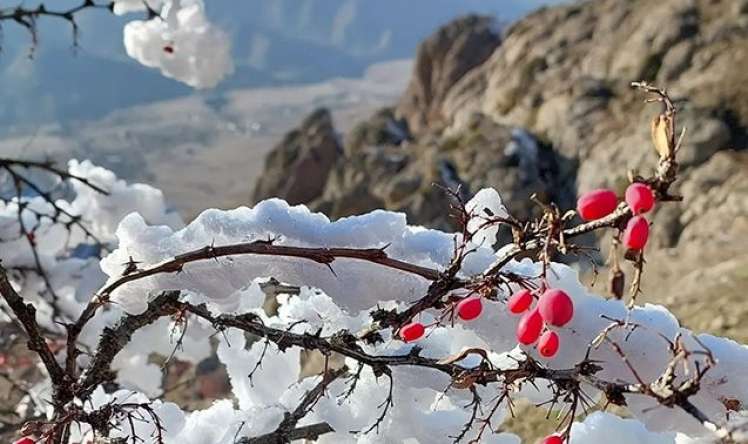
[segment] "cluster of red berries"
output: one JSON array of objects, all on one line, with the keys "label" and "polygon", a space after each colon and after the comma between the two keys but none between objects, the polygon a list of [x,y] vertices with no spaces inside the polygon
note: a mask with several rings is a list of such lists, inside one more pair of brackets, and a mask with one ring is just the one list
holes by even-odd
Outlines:
[{"label": "cluster of red berries", "polygon": [[35,444],[35,442],[32,438],[28,437],[23,437],[13,443],[14,444]]},{"label": "cluster of red berries", "polygon": [[[456,311],[459,318],[463,320],[468,321],[475,319],[481,314],[483,308],[481,298],[478,296],[468,296],[458,302],[456,306]],[[406,342],[412,342],[421,338],[425,332],[425,326],[419,322],[411,322],[401,328],[399,333],[401,338]]]},{"label": "cluster of red berries", "polygon": [[548,326],[563,327],[572,319],[574,311],[573,303],[568,294],[559,289],[548,289],[540,297],[536,306],[532,307],[534,300],[533,294],[527,288],[512,294],[507,303],[507,309],[514,314],[523,314],[516,328],[516,335],[518,342],[524,345],[536,344],[536,348],[541,356],[548,358],[554,357],[559,349],[560,341],[557,333],[547,328]]},{"label": "cluster of red berries", "polygon": [[558,435],[552,435],[548,436],[540,443],[543,444],[563,444],[563,438]]},{"label": "cluster of red berries", "polygon": [[[646,245],[649,235],[649,223],[643,215],[654,207],[655,197],[650,187],[645,184],[636,182],[631,184],[625,192],[625,200],[634,215],[629,221],[624,232],[622,242],[630,250],[642,250]],[[615,211],[618,204],[618,198],[613,191],[606,189],[598,189],[587,193],[580,197],[577,203],[577,210],[581,218],[588,221],[602,218]]]},{"label": "cluster of red berries", "polygon": [[[544,292],[540,297],[536,308],[529,310],[535,298],[529,290],[522,290],[514,294],[508,301],[509,311],[516,314],[524,314],[517,327],[516,335],[520,344],[529,345],[537,342],[536,346],[541,356],[549,358],[555,355],[559,347],[559,338],[556,332],[546,329],[547,325],[561,327],[570,321],[573,315],[573,303],[566,293],[557,289],[551,289]],[[629,221],[623,235],[623,243],[629,250],[642,250],[646,244],[649,234],[649,224],[642,214],[648,212],[654,207],[655,197],[650,187],[642,183],[632,183],[625,192],[625,201],[635,215]],[[599,189],[587,193],[580,197],[577,203],[577,211],[584,220],[589,221],[602,218],[612,213],[618,205],[618,198],[613,190]],[[482,313],[482,302],[480,296],[469,296],[457,303],[456,309],[458,317],[467,321],[477,318]],[[405,342],[414,342],[425,335],[425,326],[419,322],[412,322],[400,328],[399,335]]]}]

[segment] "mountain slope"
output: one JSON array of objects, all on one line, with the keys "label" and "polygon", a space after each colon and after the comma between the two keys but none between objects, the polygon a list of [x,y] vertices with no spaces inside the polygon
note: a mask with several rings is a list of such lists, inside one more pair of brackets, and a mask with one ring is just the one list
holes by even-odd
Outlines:
[{"label": "mountain slope", "polygon": [[[667,88],[679,102],[679,124],[688,130],[679,156],[681,178],[674,188],[684,196],[684,204],[664,205],[653,216],[654,243],[648,255],[650,266],[644,280],[645,300],[678,300],[675,307],[688,324],[745,339],[748,332],[748,304],[730,312],[723,323],[711,325],[715,312],[707,309],[699,276],[721,273],[718,281],[726,284],[725,300],[737,295],[735,282],[745,282],[748,242],[748,162],[748,71],[734,67],[748,65],[748,3],[732,1],[690,0],[645,1],[592,0],[575,4],[543,9],[515,23],[492,43],[493,49],[483,62],[466,59],[465,54],[476,54],[477,46],[461,44],[484,31],[481,20],[457,20],[436,32],[421,45],[408,89],[394,108],[385,109],[361,123],[347,136],[341,156],[331,170],[321,172],[328,177],[326,189],[305,203],[336,218],[381,207],[407,212],[410,221],[443,228],[452,225],[444,194],[432,184],[453,188],[459,185],[466,198],[483,187],[496,187],[515,216],[527,219],[539,209],[528,200],[532,194],[566,208],[573,208],[577,193],[608,185],[623,194],[629,169],[647,175],[656,158],[650,139],[650,119],[660,111],[656,104],[643,104],[641,95],[629,89],[631,80],[649,80]],[[445,66],[461,74],[436,83]],[[693,280],[694,285],[680,286],[681,279]],[[608,242],[601,243],[604,258]],[[443,35],[453,36],[445,45]],[[485,41],[476,45],[485,50]]]},{"label": "mountain slope", "polygon": [[[681,171],[674,190],[684,196],[683,204],[661,205],[652,217],[653,240],[647,248],[641,302],[666,303],[688,328],[748,340],[748,304],[745,299],[748,264],[748,73],[748,63],[748,1],[726,0],[591,0],[537,11],[506,29],[483,62],[465,64],[465,56],[478,48],[440,43],[444,35],[456,35],[452,43],[481,32],[480,21],[459,20],[436,32],[421,45],[407,91],[398,102],[363,121],[347,135],[341,156],[329,172],[326,189],[306,204],[337,218],[381,207],[406,212],[410,222],[443,228],[453,225],[444,193],[431,184],[454,188],[459,184],[465,199],[483,187],[496,187],[513,215],[523,220],[538,212],[529,199],[531,194],[571,209],[578,193],[608,185],[622,194],[629,169],[647,174],[657,158],[650,140],[650,121],[659,111],[658,104],[644,104],[640,93],[630,90],[630,81],[647,80],[667,88],[678,101],[679,123],[689,130],[680,153]],[[557,424],[538,409],[520,407],[517,420],[506,425],[529,443],[551,432]],[[445,82],[434,82],[446,65],[462,74]],[[591,246],[598,240],[604,259],[609,239],[588,239]],[[608,290],[598,283],[595,292],[604,295]],[[624,269],[629,280],[633,270]]]}]

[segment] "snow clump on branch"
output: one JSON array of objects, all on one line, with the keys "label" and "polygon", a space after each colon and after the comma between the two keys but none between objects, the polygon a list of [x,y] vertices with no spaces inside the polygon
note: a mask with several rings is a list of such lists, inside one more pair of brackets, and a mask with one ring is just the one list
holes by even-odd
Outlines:
[{"label": "snow clump on branch", "polygon": [[[159,69],[164,76],[173,78],[197,89],[206,89],[214,87],[234,70],[230,39],[227,33],[210,22],[207,18],[202,0],[166,0],[153,3],[148,6],[157,11],[160,7],[160,15],[146,20],[134,20],[126,24],[124,30],[124,43],[127,54],[145,66]],[[122,13],[145,9],[145,5],[142,1],[120,0],[115,3],[115,12]]]}]

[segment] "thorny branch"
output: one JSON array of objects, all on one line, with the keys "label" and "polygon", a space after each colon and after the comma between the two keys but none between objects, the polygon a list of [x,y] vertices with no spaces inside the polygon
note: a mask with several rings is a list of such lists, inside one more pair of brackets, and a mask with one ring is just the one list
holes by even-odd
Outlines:
[{"label": "thorny branch", "polygon": [[[0,8],[0,35],[2,32],[2,24],[7,21],[12,22],[24,28],[29,34],[31,38],[31,45],[29,57],[33,56],[34,51],[39,42],[38,23],[39,18],[46,17],[61,20],[68,23],[72,32],[73,48],[78,48],[80,29],[76,17],[85,10],[98,9],[105,9],[111,12],[114,10],[115,2],[113,1],[99,3],[94,0],[84,0],[80,3],[72,7],[65,9],[49,9],[43,2],[34,7],[26,7],[22,5],[8,8]],[[142,0],[149,19],[158,16],[158,12],[151,8],[146,0]],[[0,51],[2,51],[2,46],[0,41]]]},{"label": "thorny branch", "polygon": [[[42,229],[46,227],[43,223],[46,219],[51,225],[59,225],[65,228],[69,237],[74,229],[80,230],[87,240],[91,240],[100,250],[104,245],[89,228],[79,215],[75,215],[58,203],[56,194],[58,185],[48,190],[41,187],[29,174],[36,172],[41,172],[56,178],[61,184],[67,181],[76,181],[93,190],[104,195],[108,195],[107,191],[92,182],[87,178],[78,176],[56,167],[52,161],[35,161],[0,158],[0,173],[6,174],[10,180],[12,191],[9,195],[0,194],[0,201],[17,206],[18,239],[25,240],[32,255],[34,263],[32,267],[16,267],[12,270],[24,274],[31,272],[39,276],[43,281],[47,295],[51,298],[51,306],[55,320],[64,320],[66,316],[61,311],[57,301],[58,297],[47,273],[42,264],[38,249],[37,240]],[[41,200],[47,208],[43,211],[33,206],[29,195]],[[31,216],[31,220],[27,221],[27,216]],[[7,241],[16,239],[3,239]]]},{"label": "thorny branch", "polygon": [[0,293],[18,320],[22,325],[28,337],[28,349],[38,354],[46,369],[52,381],[54,387],[58,392],[64,390],[64,387],[70,382],[68,377],[57,361],[48,344],[41,332],[36,319],[36,309],[33,304],[26,303],[13,287],[8,278],[6,270],[0,264]]},{"label": "thorny branch", "polygon": [[[294,346],[325,353],[336,352],[371,368],[375,375],[390,374],[389,367],[404,366],[428,368],[445,374],[454,380],[461,379],[471,382],[462,388],[498,383],[505,391],[514,383],[532,383],[536,380],[548,380],[558,388],[554,400],[561,400],[570,395],[575,399],[585,399],[584,385],[601,390],[610,404],[626,405],[624,394],[639,394],[651,397],[665,407],[678,407],[705,425],[717,429],[721,428],[690,402],[689,398],[698,392],[700,381],[716,363],[708,349],[688,351],[680,337],[671,343],[672,360],[665,372],[652,383],[647,383],[637,375],[635,384],[604,380],[595,375],[604,368],[593,360],[585,359],[574,368],[557,370],[545,368],[538,362],[529,357],[518,363],[517,368],[509,369],[498,369],[485,365],[469,368],[447,360],[438,360],[422,357],[417,346],[406,355],[376,356],[365,353],[356,343],[356,338],[345,330],[327,338],[307,333],[300,334],[265,326],[257,317],[250,315],[213,315],[204,307],[183,303],[182,308],[208,321],[217,329],[235,328],[272,341],[281,350]],[[689,364],[688,358],[695,355],[705,356],[703,364],[695,363],[697,368],[690,378],[680,381],[675,378],[676,366]],[[625,356],[617,344],[609,340],[625,361]],[[491,421],[489,415],[483,421]],[[573,421],[574,414],[568,416]]]},{"label": "thorny branch", "polygon": [[100,187],[86,178],[72,174],[65,170],[56,167],[54,162],[50,161],[36,161],[7,158],[0,158],[0,168],[5,169],[17,167],[28,170],[35,169],[47,172],[64,180],[76,181],[104,195],[109,195],[108,191]]},{"label": "thorny branch", "polygon": [[[709,349],[688,350],[680,337],[668,342],[672,358],[664,372],[654,381],[645,381],[631,364],[619,343],[609,336],[614,329],[629,329],[624,341],[639,327],[626,320],[611,319],[611,323],[590,346],[590,350],[606,343],[631,371],[634,382],[606,380],[598,376],[603,367],[588,356],[571,369],[549,369],[527,355],[512,368],[495,368],[482,350],[468,351],[484,356],[479,365],[470,368],[459,364],[464,356],[439,359],[424,357],[417,345],[405,354],[380,356],[366,352],[363,345],[381,342],[380,330],[390,328],[396,330],[423,311],[435,309],[447,314],[451,311],[449,294],[458,288],[495,300],[497,286],[517,283],[525,287],[536,285],[531,279],[502,272],[503,267],[518,256],[533,254],[542,261],[546,270],[554,254],[580,251],[571,241],[580,235],[606,228],[619,230],[633,214],[624,202],[611,215],[592,222],[570,225],[571,218],[552,205],[544,205],[541,219],[523,222],[512,218],[470,214],[456,191],[454,210],[464,230],[456,238],[453,260],[442,270],[430,269],[389,257],[385,247],[365,249],[337,248],[306,248],[274,244],[273,240],[218,246],[212,245],[180,255],[156,265],[142,267],[132,258],[121,277],[98,292],[75,322],[67,324],[67,354],[64,369],[47,343],[36,320],[34,307],[24,301],[13,288],[4,269],[0,268],[0,292],[29,337],[29,348],[39,355],[53,382],[55,415],[51,421],[34,423],[36,428],[53,443],[61,443],[72,423],[86,423],[103,436],[118,422],[133,423],[135,412],[146,411],[156,425],[156,440],[160,442],[161,424],[148,405],[109,404],[90,414],[70,407],[74,399],[86,399],[98,387],[114,380],[111,363],[139,329],[165,316],[194,317],[210,324],[218,331],[234,328],[256,336],[276,345],[280,351],[293,347],[318,351],[327,357],[334,353],[357,361],[358,367],[348,380],[349,387],[344,397],[353,393],[364,368],[368,367],[376,377],[385,376],[390,382],[388,395],[381,407],[382,413],[368,431],[377,429],[393,402],[393,367],[419,367],[441,373],[451,381],[446,390],[469,390],[473,395],[470,419],[455,440],[466,438],[471,431],[476,434],[472,442],[478,442],[491,427],[491,418],[503,403],[511,404],[511,394],[520,385],[546,381],[552,385],[554,395],[548,404],[563,406],[564,438],[569,438],[572,422],[579,409],[586,409],[592,401],[585,391],[591,388],[600,390],[609,404],[626,406],[626,394],[643,395],[668,408],[678,408],[719,433],[727,443],[733,436],[733,430],[724,427],[697,408],[690,398],[698,393],[702,379],[716,363]],[[295,324],[284,330],[268,326],[255,314],[214,314],[204,305],[195,305],[181,300],[179,291],[166,291],[151,300],[146,311],[138,315],[126,315],[112,328],[105,329],[86,369],[77,375],[78,338],[84,328],[117,289],[131,282],[163,273],[178,273],[191,263],[238,255],[259,255],[293,257],[308,260],[331,267],[339,259],[359,260],[418,276],[431,282],[426,294],[401,312],[378,310],[372,313],[373,327],[361,335],[343,330],[330,335],[294,332]],[[666,92],[643,83],[634,82],[633,86],[653,95],[652,101],[662,102],[664,110],[653,122],[653,139],[660,157],[655,174],[649,178],[635,177],[631,180],[648,184],[661,202],[680,200],[668,192],[676,178],[678,167],[675,156],[683,138],[675,138],[675,109]],[[295,410],[287,413],[275,432],[255,438],[240,438],[239,444],[284,443],[299,439],[312,439],[334,430],[326,423],[297,426],[322,398],[328,385],[349,371],[345,368],[324,373],[319,384],[304,396]],[[476,249],[470,243],[475,233],[467,229],[467,221],[478,216],[484,221],[481,228],[494,224],[506,226],[512,230],[514,241],[490,269],[481,275],[468,277],[461,274],[463,260]],[[42,169],[65,180],[77,180],[98,191],[105,192],[82,178],[74,177],[47,164],[0,159],[0,168],[9,172],[15,184],[35,188],[19,176],[14,167]],[[485,415],[476,386],[496,386],[496,397]],[[632,285],[632,300],[637,292],[644,257],[639,256],[637,274]],[[37,13],[19,12],[22,20],[35,20]],[[675,370],[690,367],[684,376]],[[0,11],[1,21],[10,12]]]},{"label": "thorny branch", "polygon": [[323,374],[319,383],[303,397],[299,404],[293,412],[287,412],[284,418],[275,431],[264,435],[252,438],[243,438],[237,441],[237,444],[283,444],[302,439],[315,439],[323,434],[335,431],[327,424],[323,423],[319,423],[303,427],[297,427],[298,422],[310,413],[319,400],[323,397],[328,386],[334,381],[348,372],[348,368],[344,366],[339,369],[330,371]]}]

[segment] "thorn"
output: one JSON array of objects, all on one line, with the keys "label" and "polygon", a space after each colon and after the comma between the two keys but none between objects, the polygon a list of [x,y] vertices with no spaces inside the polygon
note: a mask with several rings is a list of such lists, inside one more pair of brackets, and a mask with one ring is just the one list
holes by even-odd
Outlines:
[{"label": "thorn", "polygon": [[137,265],[142,263],[143,262],[135,261],[132,256],[129,256],[129,261],[125,263],[121,264],[121,265],[126,267],[122,274],[124,276],[137,272],[139,270]]},{"label": "thorn", "polygon": [[331,263],[325,263],[325,264],[333,275],[337,278],[338,278],[338,276],[334,270]]}]

